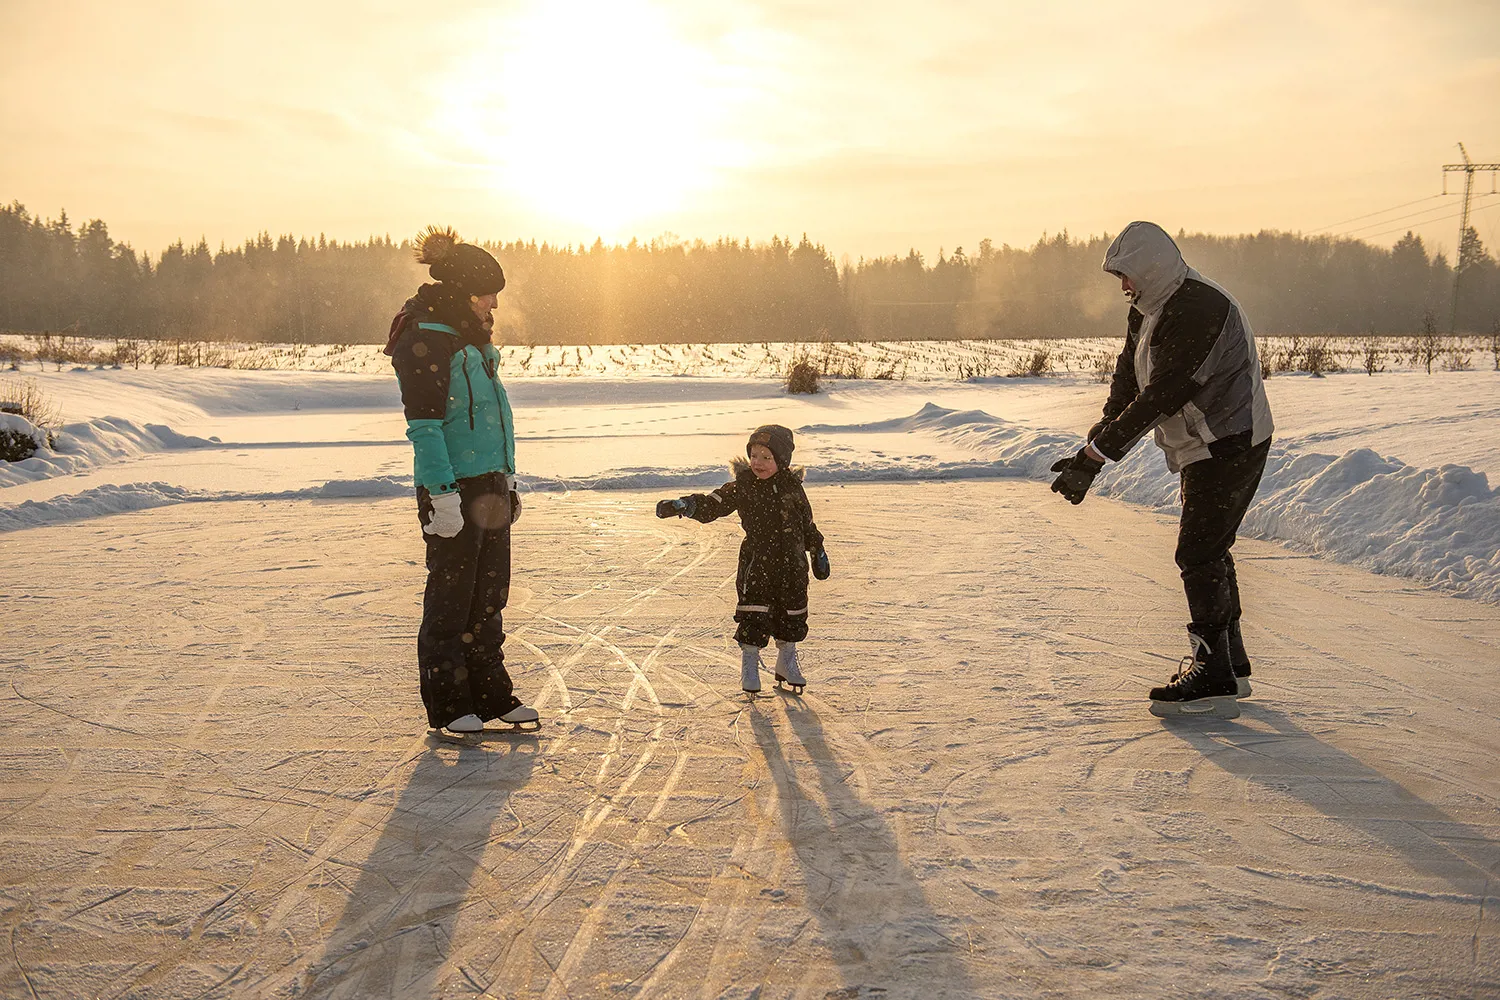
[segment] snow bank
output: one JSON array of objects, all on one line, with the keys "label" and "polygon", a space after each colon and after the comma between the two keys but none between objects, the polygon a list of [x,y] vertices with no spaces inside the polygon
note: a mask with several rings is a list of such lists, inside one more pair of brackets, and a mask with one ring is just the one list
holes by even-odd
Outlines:
[{"label": "snow bank", "polygon": [[[1242,531],[1246,536],[1287,542],[1339,561],[1440,586],[1492,603],[1500,603],[1500,501],[1483,474],[1458,464],[1421,469],[1361,447],[1339,456],[1300,454],[1273,447],[1257,498],[1247,514]],[[992,457],[997,465],[1029,478],[1051,480],[1050,464],[1082,447],[1080,436],[1032,429],[1002,420],[982,411],[955,411],[929,404],[909,417],[862,425],[817,425],[800,428],[807,433],[926,431]],[[1173,513],[1180,511],[1179,478],[1168,471],[1158,450],[1147,443],[1101,473],[1092,492]]]},{"label": "snow bank", "polygon": [[411,478],[382,476],[358,480],[335,480],[316,486],[295,490],[272,492],[219,491],[194,490],[160,482],[99,486],[76,494],[0,507],[0,533],[25,528],[147,509],[185,502],[263,501],[322,499],[382,499],[412,495]]},{"label": "snow bank", "polygon": [[[1273,448],[1257,499],[1246,515],[1243,532],[1246,536],[1287,542],[1329,558],[1439,586],[1492,603],[1500,603],[1500,501],[1483,474],[1458,464],[1422,469],[1360,447],[1337,457]],[[1020,477],[1049,481],[1051,464],[1082,446],[1079,436],[1011,423],[981,410],[953,410],[929,404],[910,416],[861,424],[803,426],[799,431],[813,434],[922,433],[942,439],[976,456],[962,461],[872,455],[817,464],[808,470],[809,483],[832,483]],[[192,490],[161,483],[103,486],[70,496],[0,507],[0,531],[184,502],[321,499],[378,499],[409,496],[413,488],[407,476],[382,476],[365,479],[337,480],[300,490],[261,493]],[[178,435],[166,427],[111,418],[71,425],[59,432],[56,450],[0,469],[0,484],[71,472],[104,461],[149,450],[209,446],[215,442]],[[725,465],[682,468],[620,468],[585,478],[519,477],[524,491],[659,490],[676,493],[713,488],[730,478]],[[1154,447],[1143,445],[1099,476],[1093,492],[1175,514],[1180,508],[1178,481]]]},{"label": "snow bank", "polygon": [[7,414],[8,421],[18,421],[33,431],[39,446],[36,455],[18,462],[0,462],[0,488],[78,472],[103,464],[162,450],[218,446],[218,442],[180,434],[166,426],[158,424],[140,424],[120,417],[106,417],[66,425],[52,433],[49,447],[46,433],[38,431],[21,418]]}]

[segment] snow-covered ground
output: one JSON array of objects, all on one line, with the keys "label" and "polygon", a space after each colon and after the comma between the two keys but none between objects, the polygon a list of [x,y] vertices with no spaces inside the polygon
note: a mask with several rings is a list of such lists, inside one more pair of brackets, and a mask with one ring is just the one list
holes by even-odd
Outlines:
[{"label": "snow-covered ground", "polygon": [[[1182,643],[1182,597],[1171,555],[1176,496],[1156,449],[1141,447],[1075,509],[1047,491],[1045,465],[1074,449],[1106,392],[1091,376],[931,382],[836,380],[818,397],[788,397],[771,378],[620,375],[509,379],[528,497],[518,532],[509,650],[521,692],[543,712],[543,732],[460,748],[424,738],[412,659],[423,571],[398,397],[388,374],[200,369],[38,371],[34,364],[0,381],[31,379],[62,411],[52,450],[0,471],[0,606],[4,707],[0,995],[49,997],[406,996],[889,997],[1482,997],[1500,995],[1500,781],[1491,765],[1500,751],[1500,503],[1484,476],[1500,472],[1500,373],[1476,371],[1271,378],[1279,446],[1237,552],[1257,691],[1235,722],[1165,724],[1144,712],[1143,691],[1172,672]],[[737,526],[656,521],[654,499],[718,481],[751,427],[772,420],[794,427],[835,576],[814,588],[808,696],[743,700],[729,631]]]},{"label": "snow-covered ground", "polygon": [[[722,481],[725,460],[740,449],[748,428],[773,420],[801,430],[798,455],[813,482],[1049,476],[1050,463],[1079,446],[1078,433],[1096,419],[1104,388],[1087,375],[1035,379],[985,378],[924,384],[890,380],[832,380],[815,396],[789,397],[773,378],[639,377],[511,378],[523,484],[533,490],[710,486]],[[408,491],[410,455],[392,376],[324,372],[170,368],[154,371],[77,368],[0,374],[0,381],[27,379],[71,419],[54,436],[54,449],[0,469],[0,530],[183,501],[401,495]],[[1272,377],[1268,383],[1278,427],[1276,452],[1245,531],[1253,537],[1284,540],[1308,550],[1500,604],[1500,501],[1486,479],[1500,464],[1500,372]],[[1142,447],[1101,479],[1097,491],[1169,512],[1176,504],[1176,484],[1155,448]]]}]

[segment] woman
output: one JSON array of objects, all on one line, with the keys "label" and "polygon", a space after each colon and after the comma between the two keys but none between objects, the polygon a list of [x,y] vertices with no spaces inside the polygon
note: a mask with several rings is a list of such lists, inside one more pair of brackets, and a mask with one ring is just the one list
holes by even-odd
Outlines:
[{"label": "woman", "polygon": [[536,729],[539,714],[518,700],[504,663],[502,614],[509,593],[511,529],[521,510],[513,485],[515,439],[510,405],[498,375],[500,355],[490,340],[494,307],[506,281],[499,263],[481,247],[462,243],[453,231],[430,228],[419,237],[414,251],[437,283],[423,284],[393,320],[387,349],[400,384],[409,440],[413,441],[419,518],[424,533],[428,574],[418,646],[421,692],[431,728],[457,734],[481,732],[487,720]]}]

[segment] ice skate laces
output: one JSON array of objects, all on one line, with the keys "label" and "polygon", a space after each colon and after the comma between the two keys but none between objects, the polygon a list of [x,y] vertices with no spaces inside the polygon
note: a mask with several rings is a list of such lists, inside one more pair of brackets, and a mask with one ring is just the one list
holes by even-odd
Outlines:
[{"label": "ice skate laces", "polygon": [[1191,653],[1182,657],[1177,670],[1168,681],[1168,685],[1177,684],[1199,668],[1202,663],[1206,662],[1211,653],[1211,647],[1204,639],[1195,633],[1189,632],[1189,637],[1193,648]]}]

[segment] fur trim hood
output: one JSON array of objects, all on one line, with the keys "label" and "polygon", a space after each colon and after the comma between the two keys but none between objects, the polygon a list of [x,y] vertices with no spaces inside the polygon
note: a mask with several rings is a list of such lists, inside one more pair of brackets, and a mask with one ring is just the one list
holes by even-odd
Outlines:
[{"label": "fur trim hood", "polygon": [[[729,468],[733,477],[738,479],[742,473],[753,476],[748,459],[742,456],[735,455],[730,461]],[[783,469],[778,469],[777,475],[785,474],[789,475],[797,481],[802,482],[805,476],[805,467],[793,465]]]}]

